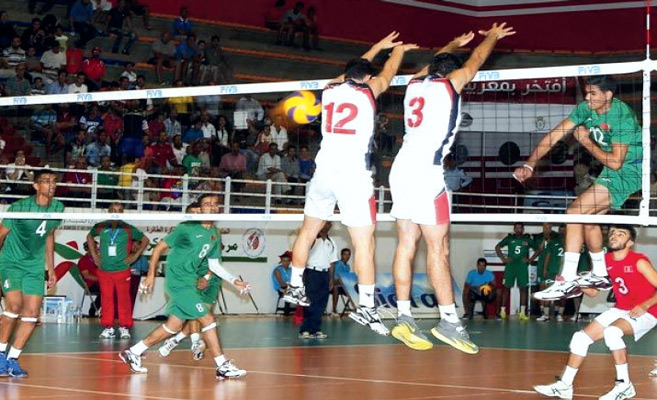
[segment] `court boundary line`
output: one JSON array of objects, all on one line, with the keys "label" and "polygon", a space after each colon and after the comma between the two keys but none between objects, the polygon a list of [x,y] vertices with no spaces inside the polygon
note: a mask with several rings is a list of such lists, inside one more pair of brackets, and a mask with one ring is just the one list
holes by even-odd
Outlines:
[{"label": "court boundary line", "polygon": [[[0,385],[18,387],[34,388],[48,390],[57,390],[85,394],[94,394],[108,396],[115,396],[129,398],[133,398],[135,395],[131,393],[124,393],[100,391],[62,387],[56,386],[49,386],[25,383],[0,381]],[[180,398],[165,397],[139,394],[139,398],[158,400],[180,400]],[[100,361],[102,359],[96,359]]]},{"label": "court boundary line", "polygon": [[[415,386],[426,387],[445,388],[485,392],[488,391],[502,393],[529,394],[533,395],[537,394],[536,391],[523,389],[510,389],[487,387],[481,387],[420,382],[409,382],[388,380],[361,378],[315,375],[290,373],[270,371],[247,370],[247,374],[255,374],[281,376],[324,380],[369,383],[377,384],[378,383],[394,385]],[[165,365],[171,367],[190,369],[215,370],[216,367],[186,365],[185,364],[158,363],[157,365]],[[73,355],[64,355],[54,354],[51,356],[58,356],[64,358],[92,361],[107,361],[123,363],[123,361],[116,359],[108,360],[99,358],[85,357],[76,357]],[[591,394],[577,394],[578,397],[595,398],[600,398],[599,394],[595,395]],[[650,398],[635,397],[636,400],[655,400]],[[581,387],[578,389],[589,389],[595,387]],[[147,376],[147,374],[142,375]]]}]

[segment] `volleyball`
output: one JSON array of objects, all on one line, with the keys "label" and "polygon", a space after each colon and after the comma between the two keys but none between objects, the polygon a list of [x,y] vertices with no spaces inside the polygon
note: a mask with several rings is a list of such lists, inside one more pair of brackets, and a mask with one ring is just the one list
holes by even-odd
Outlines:
[{"label": "volleyball", "polygon": [[283,108],[288,118],[299,124],[306,124],[314,121],[321,112],[321,104],[315,95],[309,91],[296,91],[283,100]]},{"label": "volleyball", "polygon": [[487,284],[480,286],[480,289],[481,295],[486,296],[490,295],[490,294],[492,290],[491,286]]}]

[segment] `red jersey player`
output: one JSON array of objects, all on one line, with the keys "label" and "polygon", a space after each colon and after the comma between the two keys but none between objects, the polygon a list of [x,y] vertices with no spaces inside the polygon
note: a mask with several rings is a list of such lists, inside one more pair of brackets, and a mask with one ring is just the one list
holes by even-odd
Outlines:
[{"label": "red jersey player", "polygon": [[[626,347],[623,339],[623,335],[633,335],[636,342],[657,324],[657,273],[646,256],[631,250],[636,240],[636,230],[630,226],[615,226],[610,229],[609,238],[609,252],[605,257],[608,274],[613,284],[612,289],[616,298],[616,305],[600,315],[584,329],[573,334],[570,344],[570,354],[567,366],[561,378],[552,384],[536,386],[533,389],[544,396],[571,399],[573,395],[573,383],[576,373],[586,357],[589,346],[602,338],[611,351],[615,364],[617,377],[614,388],[606,394],[600,397],[601,400],[620,400],[634,397],[637,393],[629,378]],[[596,296],[598,289],[581,289],[588,296]]]}]

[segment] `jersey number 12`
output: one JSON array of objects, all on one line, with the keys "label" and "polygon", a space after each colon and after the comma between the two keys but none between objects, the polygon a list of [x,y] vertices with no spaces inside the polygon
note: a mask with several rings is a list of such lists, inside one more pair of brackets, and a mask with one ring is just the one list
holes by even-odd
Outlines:
[{"label": "jersey number 12", "polygon": [[[356,129],[347,129],[345,126],[350,122],[356,118],[358,114],[358,110],[357,106],[351,103],[344,103],[336,105],[332,102],[324,106],[326,113],[326,133],[345,134],[356,134]],[[333,120],[334,114],[346,114],[333,126]]]}]

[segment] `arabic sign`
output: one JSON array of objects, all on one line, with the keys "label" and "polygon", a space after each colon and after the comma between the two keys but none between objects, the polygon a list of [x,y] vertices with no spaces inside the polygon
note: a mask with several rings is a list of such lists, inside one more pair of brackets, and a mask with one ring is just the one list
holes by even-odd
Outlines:
[{"label": "arabic sign", "polygon": [[463,90],[464,101],[473,102],[513,102],[574,104],[576,100],[577,87],[576,78],[567,78],[562,78],[525,79],[521,80],[480,82],[472,82],[465,86]]}]

